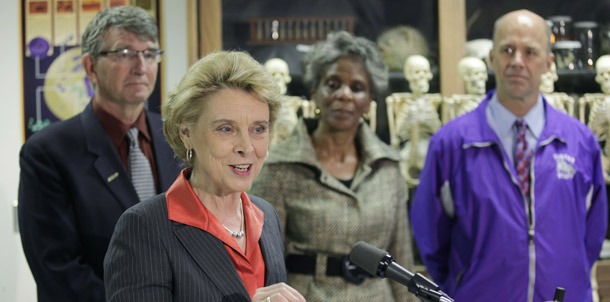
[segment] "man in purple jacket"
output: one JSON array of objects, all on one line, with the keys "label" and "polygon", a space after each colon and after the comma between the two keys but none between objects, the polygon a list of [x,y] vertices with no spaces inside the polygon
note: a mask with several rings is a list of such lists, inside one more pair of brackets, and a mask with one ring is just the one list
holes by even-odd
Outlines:
[{"label": "man in purple jacket", "polygon": [[411,217],[415,238],[427,270],[444,291],[457,301],[551,301],[556,287],[565,287],[567,301],[592,301],[590,271],[600,252],[607,225],[607,200],[598,144],[592,132],[577,120],[552,108],[539,92],[540,75],[548,71],[555,57],[550,51],[550,33],[543,19],[530,11],[520,10],[503,15],[495,24],[490,61],[495,74],[497,89],[489,92],[477,109],[452,121],[438,131],[431,139],[428,154],[412,206]]}]

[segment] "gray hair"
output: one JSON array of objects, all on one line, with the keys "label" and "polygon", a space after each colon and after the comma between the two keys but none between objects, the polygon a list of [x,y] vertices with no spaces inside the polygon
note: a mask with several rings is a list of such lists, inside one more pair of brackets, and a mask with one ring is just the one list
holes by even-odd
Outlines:
[{"label": "gray hair", "polygon": [[119,6],[101,10],[87,26],[82,36],[81,48],[83,54],[88,53],[97,58],[103,46],[103,37],[109,28],[118,28],[133,33],[143,40],[150,40],[158,45],[158,28],[155,19],[145,10],[139,7],[133,6]]},{"label": "gray hair", "polygon": [[383,60],[375,43],[363,37],[354,37],[350,33],[343,31],[328,34],[327,39],[314,44],[312,51],[306,54],[303,59],[303,70],[304,68],[303,82],[312,94],[318,88],[323,73],[327,67],[341,57],[353,57],[361,60],[369,76],[371,83],[371,96],[378,100],[382,99],[388,87],[388,68]]}]

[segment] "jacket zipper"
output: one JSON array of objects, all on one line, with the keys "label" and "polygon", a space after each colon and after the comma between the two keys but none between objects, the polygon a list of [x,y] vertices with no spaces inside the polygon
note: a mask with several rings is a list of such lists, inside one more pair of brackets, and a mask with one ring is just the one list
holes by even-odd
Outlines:
[{"label": "jacket zipper", "polygon": [[537,147],[532,150],[532,159],[530,163],[530,177],[531,181],[530,186],[530,198],[527,206],[528,208],[528,232],[529,254],[529,276],[528,289],[527,302],[533,302],[535,280],[536,278],[536,254],[534,237],[535,239],[535,210],[534,206],[535,202],[535,182],[536,182],[534,169],[535,163],[535,155],[537,150],[547,145],[557,137],[552,136],[543,141],[539,142]]},{"label": "jacket zipper", "polygon": [[[535,201],[534,186],[535,182],[534,171],[535,151],[548,144],[556,138],[565,143],[566,142],[554,136],[552,136],[541,142],[538,145],[532,152],[532,160],[530,163],[530,177],[531,181],[530,198],[529,203],[523,192],[521,192],[519,183],[511,171],[502,153],[503,148],[499,143],[494,141],[490,142],[478,143],[463,146],[464,149],[471,146],[480,147],[488,147],[495,144],[497,148],[499,148],[502,158],[502,162],[505,169],[509,175],[512,181],[519,189],[521,193],[527,217],[528,229],[528,237],[529,275],[527,301],[529,302],[533,302],[534,287],[536,274],[535,267],[536,262],[535,245],[534,239],[535,235],[535,220],[534,205]],[[461,280],[457,280],[456,285]]]},{"label": "jacket zipper", "polygon": [[[533,302],[533,296],[536,272],[535,271],[535,265],[536,261],[535,252],[534,237],[535,233],[534,228],[533,198],[534,194],[533,195],[534,190],[530,188],[530,200],[528,200],[524,193],[521,191],[519,183],[513,174],[504,157],[502,161],[505,169],[510,176],[513,183],[519,188],[524,204],[524,208],[527,218],[528,230],[527,228],[528,244],[528,257],[529,261],[528,274],[529,275],[528,282],[527,302]],[[530,170],[531,188],[534,188],[533,170],[535,153],[533,151],[532,156],[532,160],[530,164]],[[493,143],[502,151],[502,147],[496,142]]]}]

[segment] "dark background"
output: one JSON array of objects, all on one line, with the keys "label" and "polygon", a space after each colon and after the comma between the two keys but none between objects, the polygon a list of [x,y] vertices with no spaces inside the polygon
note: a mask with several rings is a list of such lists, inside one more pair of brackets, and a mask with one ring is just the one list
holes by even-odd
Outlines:
[{"label": "dark background", "polygon": [[[438,1],[404,0],[338,0],[334,1],[318,0],[260,0],[256,1],[244,0],[223,0],[222,4],[223,24],[223,48],[246,50],[261,62],[277,56],[287,61],[292,74],[299,78],[301,73],[300,63],[303,53],[296,50],[296,44],[252,45],[247,43],[249,31],[248,19],[258,17],[293,17],[316,16],[321,17],[350,16],[355,18],[354,34],[375,41],[383,30],[399,25],[407,25],[417,28],[426,38],[431,49],[430,60],[433,67],[438,66]],[[573,21],[596,21],[601,25],[610,24],[610,0],[581,0],[577,1],[557,0],[510,0],[495,1],[483,0],[466,0],[467,40],[483,38],[491,39],[494,23],[497,18],[510,11],[523,8],[531,10],[546,18],[557,15],[570,15]],[[308,95],[295,82],[288,90],[294,95]],[[439,87],[438,83],[431,83],[431,92],[438,92]],[[399,72],[395,77],[403,77]],[[398,84],[397,89],[404,87]]]},{"label": "dark background", "polygon": [[[431,51],[429,58],[434,76],[430,84],[430,93],[438,93],[440,88],[439,79],[438,60],[438,1],[430,0],[340,0],[333,1],[319,0],[256,0],[222,0],[223,25],[223,48],[228,49],[246,50],[262,63],[271,58],[277,57],[285,60],[289,64],[292,81],[288,86],[288,94],[309,99],[309,93],[301,83],[301,60],[304,53],[297,50],[296,44],[254,45],[248,44],[249,32],[248,19],[259,17],[304,17],[315,16],[320,17],[349,16],[355,18],[354,33],[374,41],[383,30],[399,25],[406,25],[418,28],[426,38]],[[597,21],[599,25],[610,24],[610,0],[544,0],[503,0],[499,1],[479,0],[466,0],[467,41],[482,38],[491,39],[494,21],[507,12],[518,9],[530,9],[545,18],[557,15],[570,15],[574,22],[583,21]],[[559,80],[556,84],[556,91],[580,94],[587,92],[601,92],[594,80],[594,71],[588,70],[582,72],[560,71]],[[378,126],[377,133],[382,140],[389,142],[385,104],[384,100],[376,100],[378,104]],[[389,89],[388,93],[409,91],[408,84],[401,72],[391,72]],[[496,86],[491,72],[486,88],[490,89]]]}]

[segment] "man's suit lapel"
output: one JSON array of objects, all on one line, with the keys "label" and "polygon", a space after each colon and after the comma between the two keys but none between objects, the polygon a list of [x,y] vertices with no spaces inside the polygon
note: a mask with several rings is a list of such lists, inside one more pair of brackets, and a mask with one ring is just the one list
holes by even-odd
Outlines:
[{"label": "man's suit lapel", "polygon": [[[183,225],[179,223],[175,223],[176,227],[174,231],[178,239],[207,276],[216,286],[223,296],[231,298],[235,296],[236,289],[238,289],[243,298],[249,299],[249,295],[238,274],[233,263],[228,255],[223,243],[215,237],[206,232],[196,228]],[[235,300],[236,301],[243,301],[243,299]]]},{"label": "man's suit lapel", "polygon": [[175,157],[173,151],[168,144],[163,143],[166,139],[164,135],[162,122],[160,118],[150,118],[156,113],[147,112],[147,120],[148,126],[152,139],[152,143],[160,188],[162,192],[167,190],[172,185],[180,171],[181,161]]},{"label": "man's suit lapel", "polygon": [[88,151],[98,157],[93,164],[102,182],[106,184],[109,189],[125,209],[129,208],[137,203],[139,199],[116,150],[111,142],[90,103],[85,109],[81,115],[81,122],[84,130]]}]

